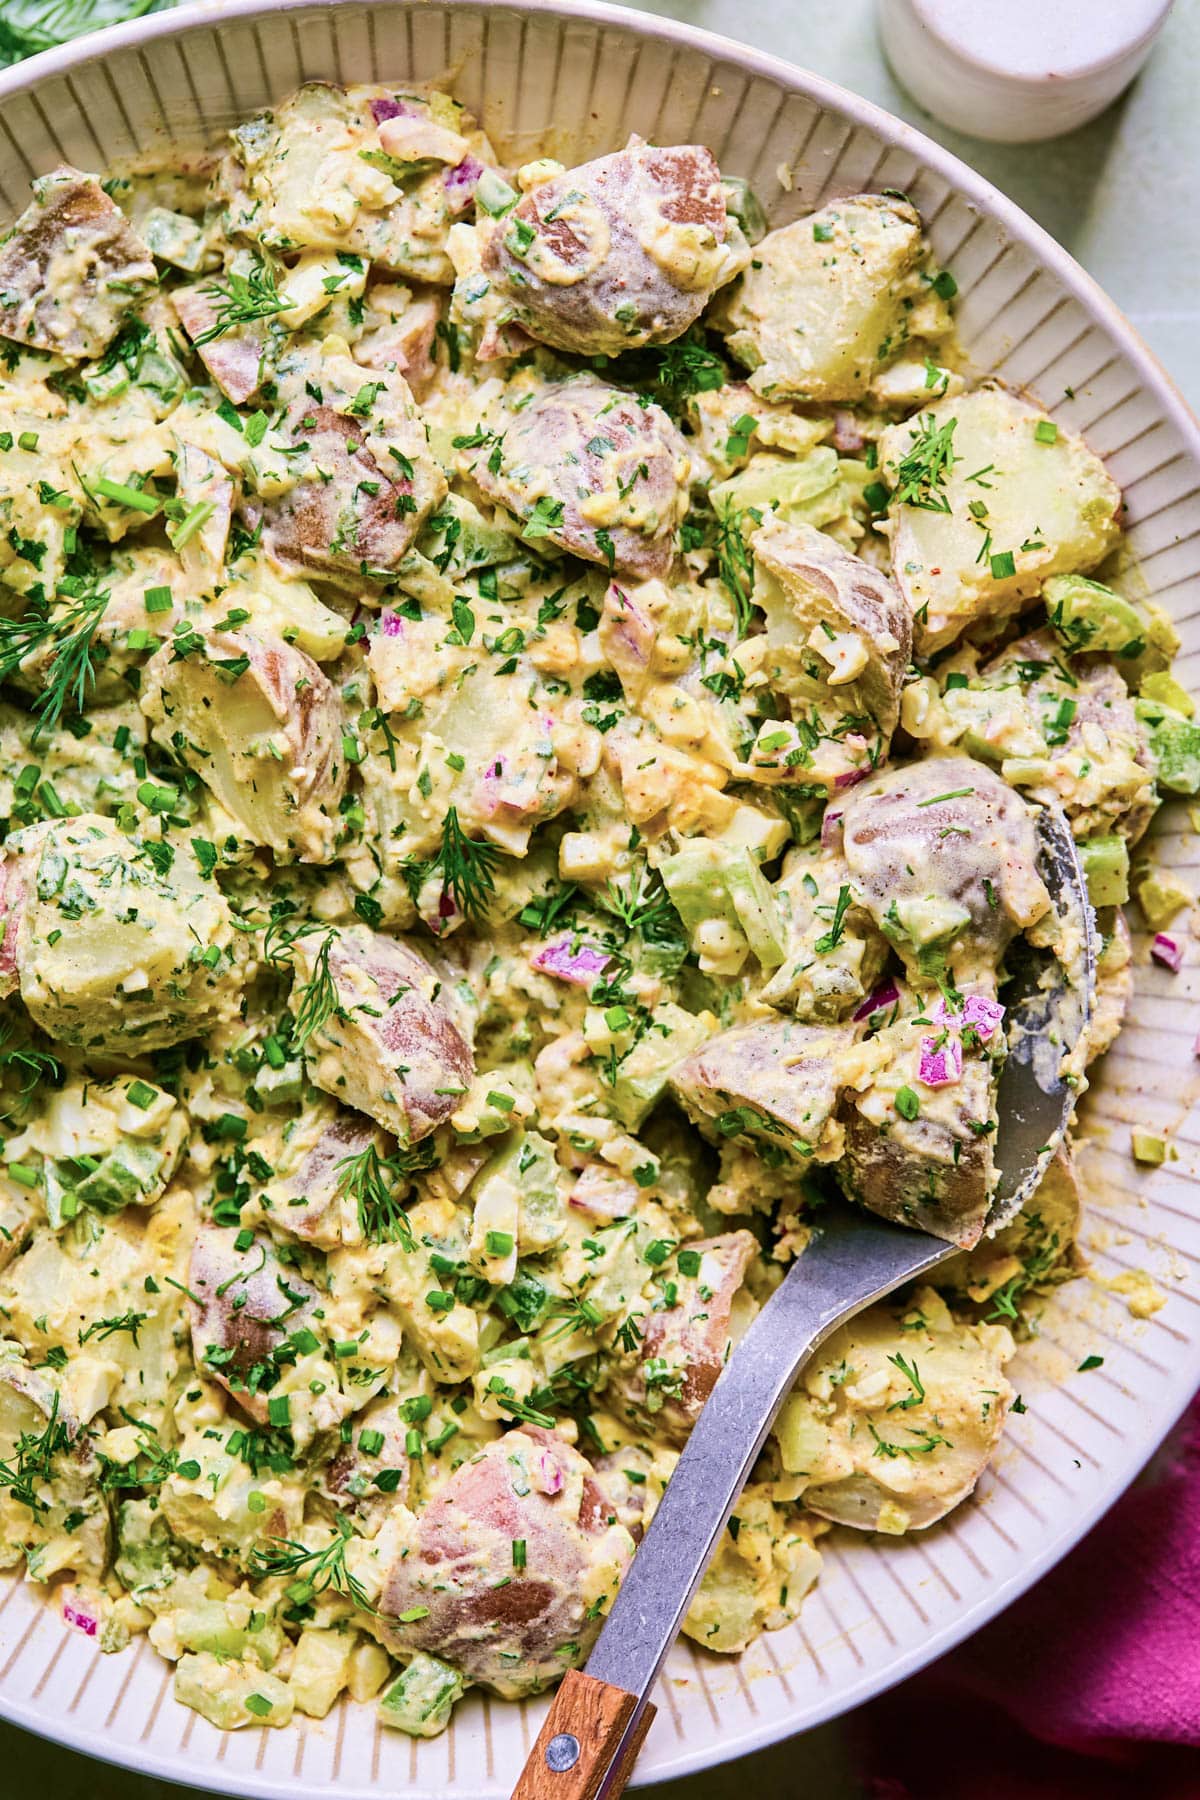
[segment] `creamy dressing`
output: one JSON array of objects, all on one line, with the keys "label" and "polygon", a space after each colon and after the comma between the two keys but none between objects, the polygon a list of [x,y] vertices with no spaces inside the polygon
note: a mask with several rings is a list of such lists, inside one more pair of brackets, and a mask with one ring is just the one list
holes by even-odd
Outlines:
[{"label": "creamy dressing", "polygon": [[[523,1699],[581,1663],[729,1351],[838,1195],[960,1244],[943,1282],[868,1311],[805,1371],[684,1624],[695,1642],[731,1654],[795,1618],[816,1579],[827,1521],[898,1534],[931,1524],[972,1491],[1012,1399],[1002,1368],[1048,1288],[1074,1274],[1078,1200],[1065,1151],[1020,1219],[981,1240],[994,1183],[1007,952],[1052,935],[1028,800],[1062,806],[1080,842],[1104,938],[1094,1033],[1073,1047],[1075,1077],[1118,1030],[1129,990],[1129,857],[1164,788],[1200,788],[1200,744],[1161,623],[1086,574],[1115,543],[1116,492],[1088,447],[995,386],[967,390],[952,341],[953,276],[934,263],[913,207],[894,196],[855,196],[765,235],[755,202],[700,146],[629,145],[574,170],[545,161],[508,174],[470,116],[444,93],[311,84],[178,168],[50,175],[0,250],[0,806],[6,825],[0,906],[0,1562],[62,1587],[69,1616],[114,1651],[140,1633],[175,1667],[175,1696],[225,1730],[325,1714],[344,1691],[413,1736],[439,1732],[469,1685]],[[1132,1281],[1120,1292],[1145,1314],[1158,1297]]]}]

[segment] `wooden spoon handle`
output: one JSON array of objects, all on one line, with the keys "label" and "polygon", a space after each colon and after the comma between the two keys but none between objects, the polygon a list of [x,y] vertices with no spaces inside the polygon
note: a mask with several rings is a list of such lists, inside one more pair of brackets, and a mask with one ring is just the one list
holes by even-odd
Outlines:
[{"label": "wooden spoon handle", "polygon": [[647,1702],[630,1731],[639,1703],[637,1696],[577,1670],[568,1672],[557,1691],[546,1719],[515,1788],[511,1800],[595,1800],[603,1792],[604,1800],[616,1800],[623,1793],[656,1709]]}]

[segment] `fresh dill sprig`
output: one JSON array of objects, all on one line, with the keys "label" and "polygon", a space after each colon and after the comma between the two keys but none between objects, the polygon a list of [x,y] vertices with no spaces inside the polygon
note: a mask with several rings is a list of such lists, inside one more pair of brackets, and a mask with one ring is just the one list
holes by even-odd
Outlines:
[{"label": "fresh dill sprig", "polygon": [[433,858],[427,861],[412,858],[405,864],[403,873],[411,897],[416,903],[421,889],[432,876],[441,872],[443,894],[451,897],[457,910],[467,920],[478,923],[484,919],[495,890],[495,872],[501,853],[489,842],[467,838],[459,822],[456,809],[451,805],[444,818],[441,845]]},{"label": "fresh dill sprig", "polygon": [[913,434],[910,448],[897,467],[897,481],[892,496],[892,504],[906,504],[916,509],[948,513],[952,510],[944,489],[946,478],[954,462],[953,435],[958,421],[954,417],[939,427],[932,413],[927,413]]},{"label": "fresh dill sprig", "polygon": [[674,923],[675,909],[658,875],[650,871],[642,861],[635,868],[628,882],[623,885],[611,879],[607,883],[604,891],[596,896],[596,903],[619,921],[628,935],[639,931],[643,937],[652,938],[666,926]]},{"label": "fresh dill sprig", "polygon": [[15,1446],[15,1461],[0,1460],[0,1490],[8,1489],[14,1499],[36,1514],[49,1510],[37,1489],[52,1479],[52,1459],[69,1445],[69,1435],[66,1425],[59,1418],[59,1395],[55,1392],[45,1427],[41,1433],[28,1432],[20,1434]]},{"label": "fresh dill sprig", "polygon": [[58,590],[72,602],[66,609],[52,612],[43,605],[33,605],[19,619],[0,619],[0,682],[10,679],[31,655],[50,645],[53,649],[42,688],[33,705],[38,720],[31,741],[36,744],[45,733],[54,729],[69,701],[77,711],[82,711],[95,678],[93,647],[95,634],[107,607],[111,591],[98,587],[92,579],[65,577]]},{"label": "fresh dill sprig", "polygon": [[125,1422],[136,1429],[138,1446],[137,1456],[129,1463],[115,1463],[100,1454],[101,1468],[98,1485],[104,1493],[161,1486],[171,1474],[178,1473],[183,1479],[194,1480],[201,1474],[200,1463],[193,1458],[181,1462],[178,1447],[163,1447],[152,1427],[123,1406],[118,1409]]},{"label": "fresh dill sprig", "polygon": [[645,1315],[631,1315],[617,1328],[616,1338],[622,1349],[629,1354],[635,1354],[644,1336],[638,1320]]},{"label": "fresh dill sprig", "polygon": [[326,934],[315,956],[312,973],[294,996],[294,1018],[293,1041],[296,1047],[302,1050],[316,1033],[322,1029],[340,1005],[337,985],[330,966],[330,957],[335,935],[331,929]]},{"label": "fresh dill sprig", "polygon": [[355,1200],[359,1226],[363,1236],[369,1243],[399,1242],[406,1251],[415,1251],[417,1245],[396,1191],[397,1185],[406,1172],[399,1164],[399,1159],[382,1158],[375,1143],[369,1143],[364,1150],[341,1160],[337,1166],[339,1196],[345,1195]]},{"label": "fresh dill sprig", "polygon": [[19,1079],[20,1085],[15,1093],[0,1091],[0,1118],[10,1119],[19,1117],[27,1111],[33,1095],[44,1079],[54,1086],[60,1086],[64,1078],[64,1067],[53,1054],[28,1043],[12,1043],[16,1028],[11,1018],[0,1018],[0,1076],[11,1073]]},{"label": "fresh dill sprig", "polygon": [[216,316],[213,323],[192,340],[194,348],[198,349],[231,331],[286,310],[292,302],[278,292],[274,270],[265,262],[259,259],[246,275],[230,269],[223,277],[204,286],[202,293],[215,301]]},{"label": "fresh dill sprig", "polygon": [[716,553],[719,578],[734,604],[738,640],[745,637],[750,624],[754,571],[753,559],[742,529],[742,521],[749,511],[753,517],[753,509],[738,509],[730,499],[717,513]]},{"label": "fresh dill sprig", "polygon": [[270,1547],[252,1549],[249,1560],[250,1573],[255,1577],[294,1576],[285,1593],[293,1605],[304,1605],[331,1587],[352,1600],[360,1610],[373,1615],[377,1612],[361,1583],[346,1566],[346,1549],[355,1534],[345,1515],[337,1514],[334,1520],[335,1534],[323,1548],[312,1550],[297,1541],[281,1538],[272,1538]]}]

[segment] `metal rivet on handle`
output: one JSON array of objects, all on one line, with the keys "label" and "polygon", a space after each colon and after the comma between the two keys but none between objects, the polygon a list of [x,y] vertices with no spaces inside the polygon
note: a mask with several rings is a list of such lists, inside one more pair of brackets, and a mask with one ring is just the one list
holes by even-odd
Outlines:
[{"label": "metal rivet on handle", "polygon": [[566,1772],[575,1766],[580,1757],[580,1744],[576,1737],[568,1733],[559,1733],[551,1739],[546,1749],[545,1760],[549,1769],[554,1772]]}]

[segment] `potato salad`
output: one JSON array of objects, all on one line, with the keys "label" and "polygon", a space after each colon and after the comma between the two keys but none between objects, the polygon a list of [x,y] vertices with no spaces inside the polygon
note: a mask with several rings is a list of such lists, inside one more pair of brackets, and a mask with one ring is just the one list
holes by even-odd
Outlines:
[{"label": "potato salad", "polygon": [[0,1560],[54,1594],[69,1624],[115,1652],[141,1633],[174,1667],[175,1696],[222,1729],[323,1717],[344,1692],[414,1736],[438,1733],[467,1689],[522,1699],[583,1663],[726,1357],[830,1206],[861,1205],[960,1247],[933,1280],[865,1313],[827,1342],[789,1397],[686,1620],[691,1639],[730,1654],[800,1613],[833,1525],[898,1535],[931,1527],[970,1493],[1015,1400],[1004,1368],[1052,1286],[1078,1272],[1079,1182],[1065,1146],[1021,1216],[990,1236],[1008,957],[1056,935],[1037,856],[1038,809],[1061,808],[1078,838],[1101,930],[1100,993],[1084,1060],[1113,1041],[1131,987],[1130,894],[1177,961],[1170,921],[1190,898],[1137,848],[1162,795],[1200,790],[1200,730],[1171,671],[1171,627],[1142,604],[1121,545],[1121,496],[1096,454],[1027,396],[971,379],[954,344],[955,285],[903,194],[850,194],[770,230],[755,195],[702,146],[629,145],[573,169],[544,157],[513,169],[448,93],[309,84],[211,148],[144,170],[49,172],[0,244]]}]

